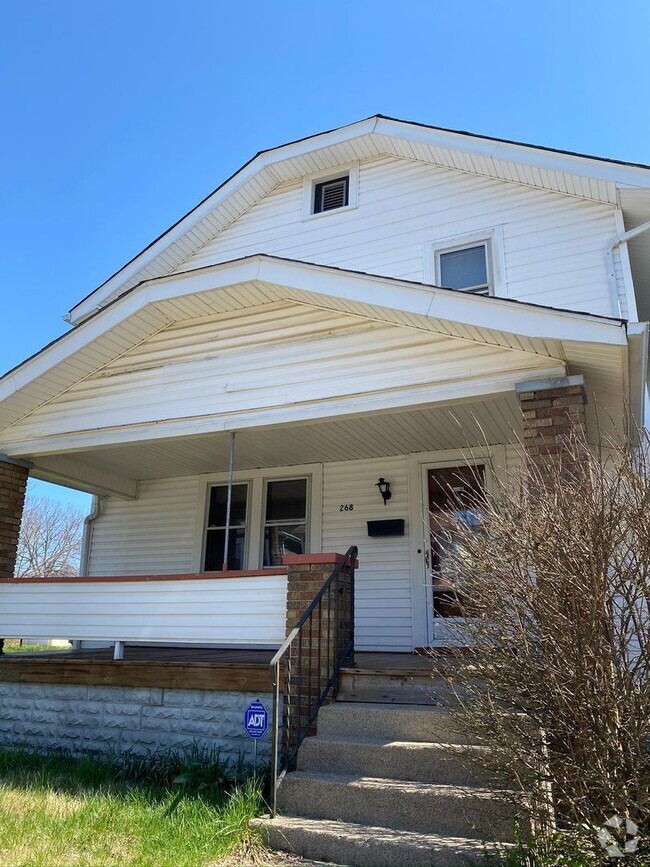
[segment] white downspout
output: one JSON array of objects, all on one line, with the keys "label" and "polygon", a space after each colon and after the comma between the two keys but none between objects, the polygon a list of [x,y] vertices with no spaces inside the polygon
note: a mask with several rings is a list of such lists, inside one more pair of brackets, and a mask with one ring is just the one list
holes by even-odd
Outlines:
[{"label": "white downspout", "polygon": [[[97,495],[93,495],[92,501],[91,510],[84,520],[80,558],[79,573],[79,577],[88,577],[92,536],[94,522],[99,517],[101,510],[101,498]],[[78,649],[80,646],[80,640],[72,639],[72,649]]]},{"label": "white downspout", "polygon": [[84,520],[80,560],[79,573],[80,577],[87,577],[88,575],[93,527],[95,520],[99,517],[101,510],[101,498],[97,495],[93,495],[91,510]]},{"label": "white downspout", "polygon": [[617,282],[616,277],[613,254],[615,249],[623,243],[649,230],[650,230],[650,221],[646,221],[638,226],[620,235],[616,236],[609,241],[605,248],[605,255],[609,288],[612,305],[613,315],[620,317],[621,313]]}]

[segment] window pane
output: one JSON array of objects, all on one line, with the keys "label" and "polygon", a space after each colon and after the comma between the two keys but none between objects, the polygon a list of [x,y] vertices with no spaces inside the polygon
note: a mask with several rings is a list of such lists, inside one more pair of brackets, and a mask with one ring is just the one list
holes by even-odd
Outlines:
[{"label": "window pane", "polygon": [[[204,566],[204,571],[220,571],[223,565],[224,555],[225,529],[207,530],[205,561]],[[240,570],[244,568],[245,556],[245,542],[246,532],[244,527],[230,530],[229,538],[228,567],[232,570]]]},{"label": "window pane", "polygon": [[440,254],[440,271],[441,283],[443,287],[462,289],[469,287],[482,286],[487,285],[486,245],[481,245],[474,247],[451,251]]},{"label": "window pane", "polygon": [[[224,527],[226,523],[227,495],[227,485],[219,485],[211,488],[208,524],[209,527]],[[246,514],[247,484],[233,485],[231,512],[231,526],[241,525],[245,524]]]},{"label": "window pane", "polygon": [[266,521],[305,521],[306,514],[307,480],[305,478],[267,482]]},{"label": "window pane", "polygon": [[282,565],[282,558],[287,554],[300,554],[305,553],[306,523],[280,525],[265,527],[264,552],[264,567]]}]

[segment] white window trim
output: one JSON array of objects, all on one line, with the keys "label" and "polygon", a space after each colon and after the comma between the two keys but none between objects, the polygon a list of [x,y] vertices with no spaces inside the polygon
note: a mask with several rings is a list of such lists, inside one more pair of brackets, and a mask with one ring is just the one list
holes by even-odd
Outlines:
[{"label": "white window trim", "polygon": [[[302,221],[327,217],[358,208],[359,162],[353,162],[338,166],[327,172],[318,172],[305,176],[303,180],[302,209]],[[338,178],[348,174],[349,179],[348,188],[348,204],[342,207],[316,213],[313,212],[315,188],[317,184]]]},{"label": "white window trim", "polygon": [[424,281],[429,284],[436,285],[441,285],[439,258],[440,254],[483,244],[487,245],[487,264],[490,289],[489,294],[504,298],[508,296],[505,278],[505,264],[502,226],[497,226],[473,232],[457,235],[427,243],[424,247]]},{"label": "white window trim", "polygon": [[[320,553],[322,544],[322,503],[323,469],[322,464],[301,465],[268,468],[246,471],[236,471],[233,475],[233,483],[248,483],[247,523],[248,539],[246,549],[245,568],[249,570],[263,569],[258,564],[262,561],[266,492],[265,481],[295,478],[307,478],[308,491],[307,514],[307,538],[308,552]],[[199,477],[198,504],[195,526],[192,562],[192,572],[203,573],[210,486],[227,484],[228,473],[218,473]]]}]

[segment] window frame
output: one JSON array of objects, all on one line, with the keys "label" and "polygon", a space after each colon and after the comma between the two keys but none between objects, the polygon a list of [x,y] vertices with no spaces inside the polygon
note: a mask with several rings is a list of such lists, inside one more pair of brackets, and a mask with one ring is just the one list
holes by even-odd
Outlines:
[{"label": "window frame", "polygon": [[[248,536],[245,561],[247,570],[263,571],[263,567],[256,564],[263,562],[263,552],[266,499],[266,481],[307,478],[307,529],[305,546],[308,552],[320,552],[322,547],[323,464],[304,464],[300,465],[237,471],[233,474],[233,484],[248,483],[247,516],[247,528]],[[228,474],[224,472],[200,476],[197,481],[197,503],[193,544],[191,558],[191,572],[204,573],[205,552],[210,491],[211,486],[227,484]]]},{"label": "window frame", "polygon": [[[302,220],[305,221],[322,218],[356,209],[358,205],[359,163],[353,162],[335,167],[325,172],[316,172],[303,177],[302,206]],[[348,175],[348,204],[340,207],[324,211],[314,212],[316,184],[326,183]]]},{"label": "window frame", "polygon": [[488,293],[476,291],[470,288],[454,290],[478,296],[485,295],[503,297],[507,297],[507,293],[505,281],[505,268],[503,252],[503,235],[501,225],[475,232],[462,234],[437,241],[426,243],[424,251],[424,276],[425,282],[436,286],[442,286],[440,259],[442,254],[484,245],[486,250],[486,269],[488,280]]}]

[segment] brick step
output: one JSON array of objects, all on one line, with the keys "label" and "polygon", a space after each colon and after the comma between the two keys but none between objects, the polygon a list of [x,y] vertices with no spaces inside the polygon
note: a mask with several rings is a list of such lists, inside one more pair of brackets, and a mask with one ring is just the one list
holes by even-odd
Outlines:
[{"label": "brick step", "polygon": [[491,780],[490,772],[472,763],[472,757],[478,758],[488,748],[481,746],[469,746],[457,744],[435,744],[419,742],[386,741],[373,739],[327,737],[320,735],[305,740],[301,746],[298,757],[298,770],[335,774],[347,774],[444,784],[469,785],[489,784]]},{"label": "brick step", "polygon": [[306,858],[357,867],[468,867],[475,864],[486,864],[486,848],[479,840],[419,833],[353,823],[285,816],[254,820],[253,825],[260,831],[265,842],[272,848],[294,853]]},{"label": "brick step", "polygon": [[513,839],[515,812],[511,805],[496,799],[494,792],[476,787],[444,785],[370,777],[364,777],[296,771],[285,776],[278,793],[278,803],[281,813],[315,819],[328,819],[426,833],[490,840],[509,841]]}]

